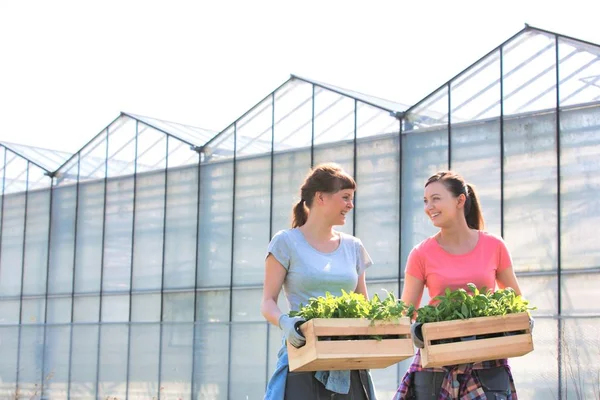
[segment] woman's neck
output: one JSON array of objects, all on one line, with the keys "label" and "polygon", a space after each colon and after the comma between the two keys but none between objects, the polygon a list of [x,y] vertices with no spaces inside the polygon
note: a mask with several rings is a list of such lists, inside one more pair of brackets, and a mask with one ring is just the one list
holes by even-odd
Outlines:
[{"label": "woman's neck", "polygon": [[441,244],[451,246],[455,246],[467,243],[473,238],[474,232],[471,228],[469,228],[465,220],[464,224],[460,223],[450,227],[442,228],[438,234],[438,242]]},{"label": "woman's neck", "polygon": [[305,236],[317,241],[327,241],[331,239],[336,236],[335,232],[332,226],[326,223],[323,223],[321,218],[309,217],[307,221],[304,225],[299,228]]}]

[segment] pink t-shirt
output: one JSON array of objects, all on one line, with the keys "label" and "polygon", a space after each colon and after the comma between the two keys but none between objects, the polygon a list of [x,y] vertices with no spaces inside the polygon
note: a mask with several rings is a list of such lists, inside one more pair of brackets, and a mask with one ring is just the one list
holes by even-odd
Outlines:
[{"label": "pink t-shirt", "polygon": [[474,249],[466,254],[456,255],[446,252],[438,243],[434,237],[430,237],[419,244],[409,254],[406,267],[406,274],[410,275],[423,281],[428,289],[430,298],[443,294],[446,288],[453,290],[461,288],[467,289],[467,283],[473,283],[479,288],[485,287],[492,290],[496,290],[496,273],[512,266],[512,260],[503,239],[492,234],[480,231],[478,241]]}]

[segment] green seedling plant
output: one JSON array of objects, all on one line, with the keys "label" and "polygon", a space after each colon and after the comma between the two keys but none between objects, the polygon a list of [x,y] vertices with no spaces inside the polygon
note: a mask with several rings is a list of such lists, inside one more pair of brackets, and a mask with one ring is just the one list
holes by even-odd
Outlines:
[{"label": "green seedling plant", "polygon": [[500,289],[494,292],[484,287],[479,290],[474,284],[470,283],[467,285],[469,292],[463,288],[452,291],[448,287],[443,294],[434,298],[436,304],[424,306],[418,309],[412,306],[408,308],[408,315],[413,316],[416,314],[416,322],[422,323],[447,321],[490,316],[500,316],[513,313],[528,312],[537,308],[529,306],[529,302],[521,296],[516,294],[513,288]]}]

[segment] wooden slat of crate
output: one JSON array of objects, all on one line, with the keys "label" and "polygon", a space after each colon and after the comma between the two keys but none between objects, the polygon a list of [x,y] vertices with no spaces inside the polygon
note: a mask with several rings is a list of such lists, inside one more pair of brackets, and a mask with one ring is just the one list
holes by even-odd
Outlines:
[{"label": "wooden slat of crate", "polygon": [[[351,370],[356,369],[369,369],[384,368],[414,355],[414,350],[410,336],[410,323],[408,318],[402,318],[396,323],[378,321],[374,325],[367,319],[313,319],[302,325],[301,330],[306,338],[306,345],[298,349],[288,344],[289,371]],[[319,340],[320,337],[329,336],[356,336],[358,335],[403,335],[405,338],[376,340],[372,339],[358,340],[354,339],[344,340]]]},{"label": "wooden slat of crate", "polygon": [[[526,312],[495,317],[482,317],[463,320],[428,323],[423,324],[422,331],[425,344],[425,348],[421,350],[421,361],[423,367],[438,367],[457,364],[476,362],[521,356],[533,351],[533,342],[529,324],[529,316]],[[431,344],[435,340],[507,332],[524,331],[525,333],[515,335],[440,344]]]}]

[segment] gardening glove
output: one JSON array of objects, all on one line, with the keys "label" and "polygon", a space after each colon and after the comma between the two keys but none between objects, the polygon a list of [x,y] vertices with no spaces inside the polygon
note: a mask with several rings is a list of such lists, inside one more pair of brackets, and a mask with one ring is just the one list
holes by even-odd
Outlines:
[{"label": "gardening glove", "polygon": [[411,326],[411,335],[413,343],[417,348],[425,348],[422,333],[422,323],[413,323]]},{"label": "gardening glove", "polygon": [[300,317],[291,317],[286,314],[282,314],[279,319],[279,326],[282,330],[288,343],[297,348],[302,347],[306,343],[306,339],[300,332],[299,326],[307,320]]},{"label": "gardening glove", "polygon": [[533,317],[529,316],[529,320],[530,330],[532,333],[534,328],[535,322],[535,321]]}]

